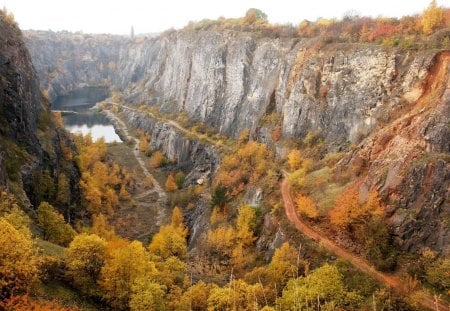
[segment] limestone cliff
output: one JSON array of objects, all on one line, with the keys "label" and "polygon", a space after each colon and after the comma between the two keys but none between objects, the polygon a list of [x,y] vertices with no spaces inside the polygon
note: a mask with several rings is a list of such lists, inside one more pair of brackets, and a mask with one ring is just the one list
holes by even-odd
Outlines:
[{"label": "limestone cliff", "polygon": [[0,152],[0,185],[14,193],[23,207],[29,207],[38,203],[40,199],[51,199],[45,194],[40,194],[45,186],[41,183],[44,171],[48,174],[53,186],[57,183],[59,175],[62,171],[71,182],[71,191],[72,195],[64,209],[62,205],[60,207],[67,217],[70,213],[68,208],[71,199],[75,199],[77,195],[77,185],[78,172],[72,162],[66,159],[62,149],[71,147],[71,143],[64,130],[56,126],[50,113],[48,104],[41,94],[38,78],[31,61],[30,55],[23,41],[21,32],[12,18],[0,10]]},{"label": "limestone cliff", "polygon": [[[235,138],[243,128],[249,128],[253,137],[273,146],[282,147],[274,142],[270,134],[275,127],[281,127],[282,138],[297,140],[314,131],[323,137],[328,151],[350,151],[338,166],[343,170],[360,165],[359,176],[363,181],[362,193],[370,187],[375,187],[381,192],[390,212],[390,222],[394,225],[398,244],[410,251],[426,246],[449,254],[449,176],[448,155],[450,151],[448,129],[449,115],[447,90],[448,74],[442,74],[433,82],[440,91],[429,97],[425,108],[420,105],[430,86],[430,77],[436,67],[449,66],[435,57],[436,51],[404,51],[372,45],[352,44],[322,44],[316,39],[281,38],[277,39],[261,37],[254,33],[226,31],[180,31],[149,39],[132,39],[104,35],[98,36],[64,33],[26,32],[26,41],[41,80],[41,88],[48,93],[50,100],[77,88],[88,85],[105,85],[123,92],[128,102],[156,105],[164,112],[186,112],[191,118],[207,123],[221,133]],[[167,135],[158,139],[171,139]]]}]

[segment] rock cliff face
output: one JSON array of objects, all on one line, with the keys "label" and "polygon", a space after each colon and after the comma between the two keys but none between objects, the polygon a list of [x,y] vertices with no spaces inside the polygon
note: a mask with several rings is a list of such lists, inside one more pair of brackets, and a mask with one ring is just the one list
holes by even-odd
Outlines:
[{"label": "rock cliff face", "polygon": [[[60,172],[64,172],[71,182],[72,198],[77,196],[77,183],[78,173],[73,164],[65,159],[62,150],[62,146],[69,148],[71,143],[63,130],[56,127],[52,119],[48,104],[42,96],[40,91],[38,77],[32,64],[30,55],[23,41],[21,32],[11,17],[0,11],[0,146],[0,185],[14,193],[23,207],[28,207],[31,203],[35,204],[41,185],[37,182],[39,177],[44,170],[48,171],[55,183]],[[65,214],[69,217],[69,211],[65,210]]]},{"label": "rock cliff face", "polygon": [[[449,66],[436,57],[434,51],[401,51],[372,45],[340,44],[321,45],[316,39],[275,39],[261,38],[254,34],[228,31],[187,31],[173,33],[156,38],[130,40],[125,38],[62,33],[26,32],[26,41],[41,80],[41,88],[47,91],[51,100],[74,89],[88,85],[105,85],[122,91],[129,103],[144,103],[158,106],[165,112],[185,112],[192,118],[207,123],[223,134],[236,137],[241,130],[249,128],[253,137],[282,150],[272,138],[271,131],[279,126],[283,138],[300,139],[313,130],[323,136],[328,151],[347,151],[349,146],[363,142],[350,152],[339,165],[341,171],[359,165],[362,182],[362,193],[373,186],[379,190],[388,206],[399,244],[407,250],[418,250],[425,246],[449,254],[449,169],[448,158],[450,138],[448,131],[449,105],[448,94],[448,73],[442,73],[430,84],[430,79],[437,67]],[[180,154],[182,158],[191,161],[198,148],[194,142],[187,144],[163,125],[152,124],[154,147],[162,147],[169,156]],[[441,91],[427,93],[430,87]],[[206,146],[201,153],[207,155]]]},{"label": "rock cliff face", "polygon": [[220,154],[214,147],[203,143],[194,139],[190,139],[178,130],[166,122],[158,121],[149,117],[146,113],[137,111],[123,107],[121,110],[121,116],[133,127],[152,134],[150,142],[150,147],[154,150],[161,150],[168,160],[177,164],[178,168],[188,172],[185,181],[185,185],[197,184],[197,180],[203,179],[206,184],[211,181],[212,176],[216,170],[220,162]]},{"label": "rock cliff face", "polygon": [[138,41],[118,37],[81,35],[62,33],[26,32],[26,40],[41,80],[42,89],[48,90],[50,100],[71,90],[88,85],[108,85],[120,89],[133,101],[159,105],[162,111],[184,111],[192,118],[202,121],[212,126],[222,133],[235,137],[242,129],[248,128],[256,135],[261,126],[261,118],[266,114],[277,113],[284,137],[301,138],[312,130],[322,132],[330,149],[340,149],[343,143],[357,141],[371,132],[390,111],[401,105],[407,105],[418,98],[417,85],[425,76],[432,57],[432,53],[399,52],[373,46],[349,45],[330,45],[320,48],[314,40],[258,38],[251,33],[219,32],[207,31],[203,32],[177,32],[167,36]]}]

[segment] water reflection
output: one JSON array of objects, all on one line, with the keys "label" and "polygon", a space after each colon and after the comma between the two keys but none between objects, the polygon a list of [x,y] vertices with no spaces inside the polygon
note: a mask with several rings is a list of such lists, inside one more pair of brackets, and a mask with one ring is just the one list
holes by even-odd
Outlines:
[{"label": "water reflection", "polygon": [[78,114],[72,114],[63,116],[65,127],[67,130],[73,133],[80,133],[84,135],[90,133],[94,141],[102,137],[104,138],[106,143],[117,142],[121,142],[120,137],[116,133],[114,128],[109,120],[103,115],[94,110],[88,110],[86,111],[79,111]]},{"label": "water reflection", "polygon": [[58,110],[75,112],[68,114],[63,112],[63,118],[66,129],[73,133],[80,133],[84,135],[90,133],[94,141],[103,137],[107,143],[116,142],[121,142],[120,138],[116,133],[114,128],[110,121],[106,117],[95,110],[89,109],[94,106],[96,102],[103,100],[107,97],[107,91],[102,88],[85,88],[73,92],[65,96],[58,97],[53,105],[53,109]]}]

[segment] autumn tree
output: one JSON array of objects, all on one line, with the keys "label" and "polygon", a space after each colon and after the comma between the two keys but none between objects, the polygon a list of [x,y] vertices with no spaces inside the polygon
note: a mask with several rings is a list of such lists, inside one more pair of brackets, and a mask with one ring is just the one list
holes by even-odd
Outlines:
[{"label": "autumn tree", "polygon": [[422,29],[424,34],[428,35],[432,33],[435,29],[442,25],[444,21],[444,10],[441,8],[437,6],[436,0],[432,0],[428,7],[427,8],[423,13],[421,19],[421,23]]},{"label": "autumn tree", "polygon": [[160,228],[159,232],[154,235],[151,242],[149,246],[149,250],[153,253],[163,258],[168,258],[174,256],[182,258],[186,255],[187,249],[186,238],[187,234],[187,230],[183,222],[183,217],[181,211],[178,207],[175,207],[172,213],[171,223]]},{"label": "autumn tree", "polygon": [[167,179],[165,183],[165,187],[167,191],[172,192],[178,189],[178,187],[176,183],[173,175],[171,173],[167,178]]},{"label": "autumn tree", "polygon": [[143,277],[141,278],[137,278],[133,284],[131,289],[132,291],[131,298],[129,304],[131,311],[148,311],[165,310],[165,301],[166,287],[155,282],[149,279]]},{"label": "autumn tree", "polygon": [[138,278],[149,277],[157,271],[154,265],[150,260],[147,253],[141,242],[134,241],[122,247],[113,250],[110,256],[101,270],[99,283],[104,292],[105,297],[110,302],[111,306],[117,309],[126,309],[133,294],[133,285]]},{"label": "autumn tree", "polygon": [[120,188],[119,195],[120,200],[127,201],[131,199],[131,195],[130,194],[126,189],[125,185],[123,183]]},{"label": "autumn tree", "polygon": [[435,261],[429,265],[426,269],[426,278],[429,283],[438,288],[447,292],[450,293],[450,258],[440,258]]},{"label": "autumn tree", "polygon": [[315,203],[310,197],[300,194],[299,193],[296,199],[297,208],[300,213],[308,217],[313,219],[318,217],[319,213],[317,207]]},{"label": "autumn tree", "polygon": [[287,160],[289,167],[291,171],[294,171],[300,168],[303,161],[303,158],[301,154],[300,150],[294,149],[288,155]]},{"label": "autumn tree", "polygon": [[208,305],[207,301],[210,294],[211,286],[210,284],[206,284],[201,279],[199,282],[189,287],[182,295],[175,305],[175,310],[198,311],[207,310]]},{"label": "autumn tree", "polygon": [[162,151],[157,151],[153,153],[149,161],[150,166],[153,168],[158,168],[164,165],[167,161],[165,157],[161,152]]},{"label": "autumn tree", "polygon": [[283,292],[282,297],[277,300],[277,304],[283,309],[289,310],[290,309],[302,310],[305,308],[310,308],[310,310],[332,310],[336,308],[350,307],[351,309],[356,308],[362,303],[363,299],[356,293],[348,290],[344,284],[342,275],[335,266],[326,264],[315,270],[305,277],[301,277],[290,280]]},{"label": "autumn tree", "polygon": [[336,200],[334,208],[330,212],[330,219],[333,224],[344,227],[352,224],[366,222],[372,217],[381,217],[383,214],[383,210],[377,193],[375,189],[369,193],[369,198],[365,204],[360,204],[359,193],[358,189],[355,187],[350,187],[339,196]]},{"label": "autumn tree", "polygon": [[42,202],[39,206],[37,211],[38,215],[38,224],[43,231],[43,238],[53,243],[63,246],[67,246],[72,240],[75,237],[76,233],[71,226],[64,221],[64,217],[55,210],[50,204],[46,202]]},{"label": "autumn tree", "polygon": [[115,240],[120,238],[116,235],[114,227],[110,225],[105,215],[101,214],[96,214],[92,216],[92,223],[91,232],[96,235],[100,237],[106,241],[110,241]]},{"label": "autumn tree", "polygon": [[90,296],[100,296],[100,291],[97,282],[101,270],[105,263],[106,257],[106,241],[94,234],[82,234],[77,236],[76,236],[67,249],[67,273],[70,278],[72,278],[74,285],[81,290],[81,292]]},{"label": "autumn tree", "polygon": [[31,238],[22,234],[21,232],[17,230],[7,221],[3,218],[0,218],[0,290],[0,298],[4,298],[8,297],[15,292],[23,291],[29,288],[36,279],[38,271],[37,264],[37,259]]}]

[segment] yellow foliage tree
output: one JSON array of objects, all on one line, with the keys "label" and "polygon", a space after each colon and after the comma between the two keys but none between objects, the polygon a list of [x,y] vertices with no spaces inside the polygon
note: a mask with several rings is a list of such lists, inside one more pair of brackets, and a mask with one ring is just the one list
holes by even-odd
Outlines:
[{"label": "yellow foliage tree", "polygon": [[5,298],[10,296],[15,291],[23,291],[29,288],[36,279],[38,271],[37,266],[37,261],[31,238],[22,234],[21,232],[17,230],[8,222],[4,218],[0,218],[0,298]]},{"label": "yellow foliage tree", "polygon": [[71,226],[64,221],[64,217],[60,214],[58,214],[54,208],[50,204],[46,202],[42,202],[38,208],[38,223],[43,231],[43,235],[44,239],[62,246],[68,246],[73,239],[75,237],[76,233]]},{"label": "yellow foliage tree", "polygon": [[149,161],[151,167],[154,168],[158,168],[164,165],[166,161],[166,160],[164,156],[160,151],[157,151],[153,153]]},{"label": "yellow foliage tree", "polygon": [[163,258],[163,259],[175,256],[180,258],[184,258],[186,254],[187,250],[186,238],[187,234],[187,230],[183,223],[183,217],[181,211],[178,207],[175,207],[172,214],[172,220],[170,224],[161,227],[158,233],[154,235],[151,242],[149,246],[149,250],[153,253]]},{"label": "yellow foliage tree", "polygon": [[118,309],[126,309],[133,294],[133,285],[137,279],[148,276],[156,273],[156,269],[153,263],[149,260],[148,255],[141,243],[137,241],[133,241],[125,246],[112,251],[111,257],[107,259],[105,264],[101,270],[99,283],[103,290],[112,307]]},{"label": "yellow foliage tree", "polygon": [[427,35],[431,34],[434,30],[440,26],[442,26],[444,21],[444,10],[436,5],[436,0],[432,0],[430,4],[427,8],[423,13],[421,18],[421,22],[423,33]]},{"label": "yellow foliage tree", "polygon": [[145,136],[141,138],[139,144],[139,150],[142,152],[147,152],[149,148],[149,144],[147,139]]},{"label": "yellow foliage tree", "polygon": [[106,218],[103,214],[97,214],[92,216],[92,223],[91,232],[96,235],[106,240],[106,241],[110,241],[119,239],[119,238],[116,234],[114,228],[108,222]]},{"label": "yellow foliage tree", "polygon": [[314,201],[310,198],[301,194],[299,194],[296,199],[297,207],[300,213],[308,217],[309,218],[317,218],[319,213],[316,205]]},{"label": "yellow foliage tree", "polygon": [[98,236],[94,234],[89,235],[85,234],[79,235],[71,242],[67,251],[67,273],[73,280],[74,285],[82,291],[82,293],[92,296],[100,296],[100,291],[97,282],[100,272],[105,262],[106,256],[106,242]]},{"label": "yellow foliage tree", "polygon": [[369,191],[368,201],[364,204],[360,204],[359,193],[358,189],[355,187],[351,187],[344,192],[336,199],[334,208],[329,212],[330,219],[333,224],[340,226],[347,226],[358,223],[366,223],[373,217],[382,217],[384,214],[384,210],[381,204],[380,199],[376,190]]},{"label": "yellow foliage tree", "polygon": [[302,156],[300,150],[294,149],[288,155],[287,161],[290,169],[292,171],[294,171],[300,168],[303,161],[303,157]]},{"label": "yellow foliage tree", "polygon": [[172,192],[178,189],[178,187],[176,183],[173,175],[171,173],[167,178],[165,185],[166,190],[170,192]]},{"label": "yellow foliage tree", "polygon": [[165,310],[165,297],[166,287],[146,278],[139,278],[132,284],[132,293],[131,298],[129,304],[131,311],[148,311]]},{"label": "yellow foliage tree", "polygon": [[129,201],[131,199],[131,195],[130,194],[126,189],[125,185],[122,184],[120,189],[119,194],[120,200],[127,201]]}]

